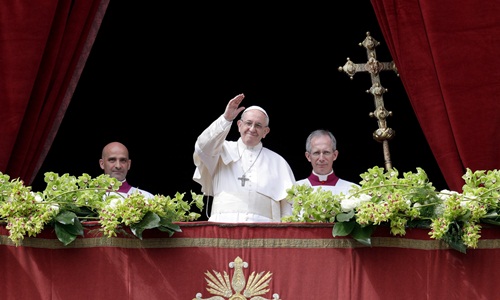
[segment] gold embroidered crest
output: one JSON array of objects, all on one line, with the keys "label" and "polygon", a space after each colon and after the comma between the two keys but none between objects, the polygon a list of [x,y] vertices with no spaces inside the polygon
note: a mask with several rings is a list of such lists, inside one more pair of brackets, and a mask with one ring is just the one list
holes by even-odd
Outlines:
[{"label": "gold embroidered crest", "polygon": [[223,275],[219,272],[213,270],[213,274],[208,271],[206,272],[207,290],[211,295],[216,295],[209,298],[202,298],[202,293],[197,293],[196,297],[192,300],[281,300],[278,294],[273,294],[271,298],[265,298],[261,296],[269,292],[268,286],[272,275],[269,271],[267,273],[261,272],[257,274],[253,271],[247,281],[243,272],[243,268],[248,268],[248,263],[243,261],[239,256],[232,262],[230,262],[229,267],[235,269],[231,282],[226,270]]}]

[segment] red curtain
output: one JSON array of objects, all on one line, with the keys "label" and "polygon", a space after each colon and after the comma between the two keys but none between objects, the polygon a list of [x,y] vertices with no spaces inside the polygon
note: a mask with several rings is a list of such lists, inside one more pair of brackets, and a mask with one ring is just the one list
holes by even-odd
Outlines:
[{"label": "red curtain", "polygon": [[500,169],[500,151],[497,145],[500,140],[500,70],[495,62],[500,46],[500,2],[494,1],[478,2],[474,0],[407,0],[403,1],[389,0],[371,0],[378,21],[420,125],[448,185],[451,190],[462,191],[463,181],[462,176],[467,168],[474,170]]},{"label": "red curtain", "polygon": [[14,178],[20,178],[28,185],[30,185],[46,156],[68,106],[76,86],[107,7],[109,0],[62,0],[58,1],[2,1],[0,5],[0,70],[1,74],[0,89],[0,97],[2,104],[0,111],[0,131],[2,135],[0,142],[0,170]]}]

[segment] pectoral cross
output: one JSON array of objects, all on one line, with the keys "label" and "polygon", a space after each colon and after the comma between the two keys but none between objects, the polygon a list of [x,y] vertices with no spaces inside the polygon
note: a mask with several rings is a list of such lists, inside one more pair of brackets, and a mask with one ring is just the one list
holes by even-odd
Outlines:
[{"label": "pectoral cross", "polygon": [[243,187],[245,186],[245,182],[250,180],[250,179],[245,177],[245,174],[242,175],[242,176],[237,179],[241,181],[241,186]]},{"label": "pectoral cross", "polygon": [[386,119],[388,116],[392,116],[392,111],[387,111],[384,106],[383,95],[387,90],[381,85],[380,81],[379,72],[387,70],[394,70],[398,76],[397,69],[394,62],[381,62],[377,61],[375,49],[380,43],[371,37],[369,32],[367,32],[365,40],[359,44],[367,49],[368,62],[364,64],[355,64],[347,57],[347,62],[343,67],[339,67],[338,70],[342,72],[343,71],[349,75],[351,80],[356,72],[369,72],[371,76],[372,87],[365,92],[373,94],[375,101],[375,111],[370,113],[370,117],[377,117],[379,127],[373,134],[373,138],[377,141],[383,143],[383,148],[386,170],[392,169],[388,141],[394,137],[395,131],[387,126]]}]

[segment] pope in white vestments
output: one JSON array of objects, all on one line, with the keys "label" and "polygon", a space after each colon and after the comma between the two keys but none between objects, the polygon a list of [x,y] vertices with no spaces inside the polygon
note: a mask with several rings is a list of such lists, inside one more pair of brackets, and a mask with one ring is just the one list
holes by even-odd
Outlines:
[{"label": "pope in white vestments", "polygon": [[[261,141],[269,132],[269,117],[262,107],[254,106],[246,108],[239,106],[245,95],[241,94],[230,100],[223,115],[216,119],[197,139],[193,158],[196,168],[193,179],[202,186],[202,191],[205,195],[213,196],[213,201],[209,221],[222,222],[280,222],[283,216],[291,215],[292,211],[291,203],[286,200],[287,191],[295,182],[294,175],[289,165],[283,157],[269,149],[264,147]],[[226,138],[230,131],[233,121],[242,110],[241,119],[237,121],[240,138],[236,141],[227,141]]]}]

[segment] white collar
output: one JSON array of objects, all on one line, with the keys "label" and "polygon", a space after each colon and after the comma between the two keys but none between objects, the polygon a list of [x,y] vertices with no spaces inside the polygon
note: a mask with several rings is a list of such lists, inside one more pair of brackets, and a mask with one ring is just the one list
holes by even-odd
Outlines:
[{"label": "white collar", "polygon": [[326,181],[328,178],[328,176],[334,173],[332,168],[332,171],[325,175],[320,175],[316,173],[313,171],[312,173],[318,177],[320,181]]}]

